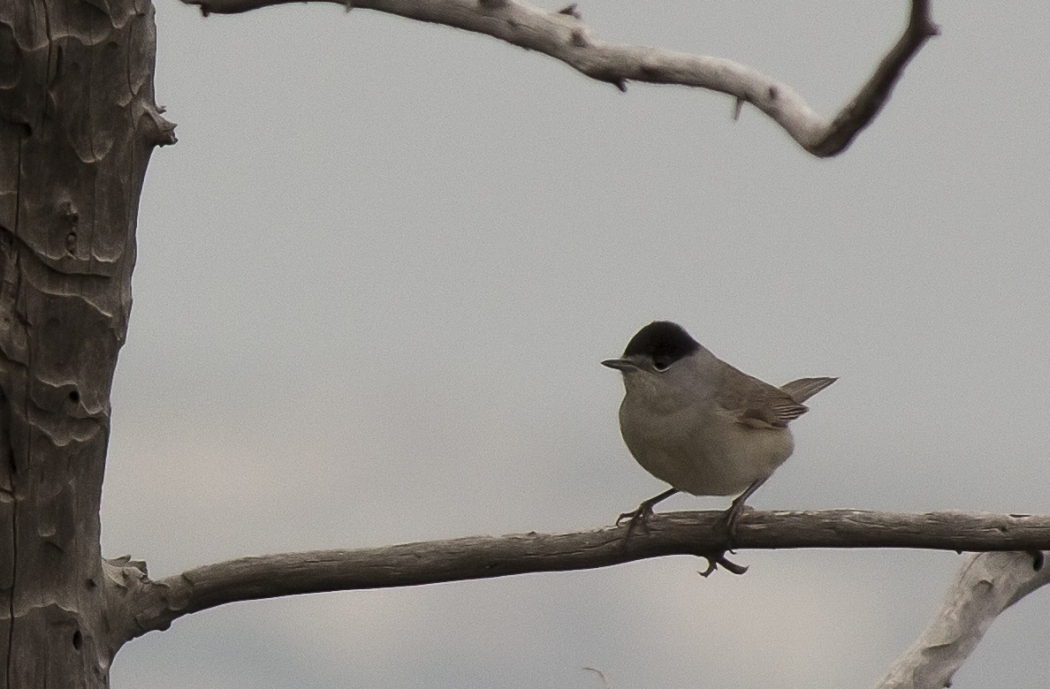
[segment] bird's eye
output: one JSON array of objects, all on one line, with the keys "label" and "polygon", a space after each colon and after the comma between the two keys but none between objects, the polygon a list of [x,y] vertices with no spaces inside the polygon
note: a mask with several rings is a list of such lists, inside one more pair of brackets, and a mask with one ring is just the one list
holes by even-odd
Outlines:
[{"label": "bird's eye", "polygon": [[653,364],[655,369],[660,372],[667,370],[672,362],[671,362],[669,358],[665,356],[658,356],[653,358]]}]

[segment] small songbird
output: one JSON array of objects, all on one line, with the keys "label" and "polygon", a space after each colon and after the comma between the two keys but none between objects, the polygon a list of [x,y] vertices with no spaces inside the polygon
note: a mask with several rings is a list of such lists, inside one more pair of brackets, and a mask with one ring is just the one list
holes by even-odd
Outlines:
[{"label": "small songbird", "polygon": [[620,432],[630,452],[645,470],[671,485],[671,489],[641,503],[635,511],[622,514],[616,523],[630,518],[628,534],[638,525],[645,526],[655,504],[680,491],[703,496],[738,495],[723,517],[731,540],[746,501],[791,454],[795,443],[787,424],[808,410],[802,403],[837,380],[831,377],[797,379],[778,388],[746,374],[720,360],[691,337],[679,324],[658,320],[644,327],[630,340],[622,356],[601,363],[622,372],[626,393],[619,410]]}]

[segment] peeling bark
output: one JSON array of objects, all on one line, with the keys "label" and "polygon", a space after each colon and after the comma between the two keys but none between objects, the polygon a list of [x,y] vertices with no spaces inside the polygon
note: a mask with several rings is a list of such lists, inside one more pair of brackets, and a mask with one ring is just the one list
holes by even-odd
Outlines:
[{"label": "peeling bark", "polygon": [[100,548],[99,508],[110,424],[110,390],[118,352],[125,339],[130,308],[138,201],[152,146],[173,141],[172,126],[160,117],[153,99],[155,32],[152,6],[148,1],[68,2],[5,2],[0,10],[0,454],[0,654],[5,687],[107,687],[110,662],[116,649],[108,624]]}]

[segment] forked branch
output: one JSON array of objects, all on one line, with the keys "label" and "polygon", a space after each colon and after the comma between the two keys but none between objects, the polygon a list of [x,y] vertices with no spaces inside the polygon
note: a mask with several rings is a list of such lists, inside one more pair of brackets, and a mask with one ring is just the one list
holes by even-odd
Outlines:
[{"label": "forked branch", "polygon": [[[581,20],[575,4],[558,11],[547,11],[516,0],[314,0],[394,14],[416,20],[445,25],[487,35],[556,58],[589,77],[611,83],[624,92],[629,81],[691,86],[730,94],[740,104],[748,101],[776,122],[807,151],[819,157],[832,157],[846,149],[856,135],[872,121],[885,103],[908,62],[938,29],[930,17],[928,0],[912,0],[908,23],[902,35],[858,93],[833,119],[826,119],[814,111],[791,87],[745,65],[723,58],[693,55],[654,47],[613,44],[595,37]],[[304,0],[182,0],[187,4],[200,6],[202,13],[239,13],[263,7]]]},{"label": "forked branch", "polygon": [[940,609],[926,630],[894,664],[877,685],[875,689],[938,689],[951,686],[952,677],[972,652],[998,615],[1015,602],[1050,582],[1050,566],[1043,566],[1043,553],[996,552],[973,555],[959,568],[945,596]]}]

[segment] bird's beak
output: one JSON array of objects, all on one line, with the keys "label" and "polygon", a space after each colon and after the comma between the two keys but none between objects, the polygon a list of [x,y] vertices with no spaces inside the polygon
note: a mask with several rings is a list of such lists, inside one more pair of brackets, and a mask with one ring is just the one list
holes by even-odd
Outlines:
[{"label": "bird's beak", "polygon": [[638,368],[636,364],[628,359],[621,358],[617,359],[610,359],[602,361],[601,364],[607,367],[623,371],[633,370]]}]

